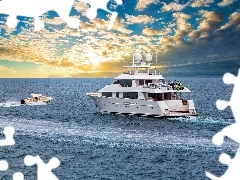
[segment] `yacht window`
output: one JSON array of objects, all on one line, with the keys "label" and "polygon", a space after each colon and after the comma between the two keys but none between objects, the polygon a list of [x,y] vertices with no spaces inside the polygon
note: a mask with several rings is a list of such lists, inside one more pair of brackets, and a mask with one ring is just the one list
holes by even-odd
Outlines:
[{"label": "yacht window", "polygon": [[144,85],[144,80],[139,80],[139,85]]},{"label": "yacht window", "polygon": [[123,80],[119,80],[119,84],[123,87],[132,87],[132,80],[124,79]]},{"label": "yacht window", "polygon": [[114,81],[113,84],[118,84],[118,82],[116,81]]},{"label": "yacht window", "polygon": [[137,99],[138,97],[138,92],[123,92],[123,98]]},{"label": "yacht window", "polygon": [[165,100],[169,100],[171,97],[171,93],[164,93],[164,98]]},{"label": "yacht window", "polygon": [[161,101],[162,99],[162,93],[148,93],[148,97],[152,97],[155,101]]},{"label": "yacht window", "polygon": [[116,92],[116,97],[119,98],[119,92]]},{"label": "yacht window", "polygon": [[152,80],[145,80],[145,84],[152,83]]},{"label": "yacht window", "polygon": [[102,96],[111,97],[112,97],[112,92],[102,92]]},{"label": "yacht window", "polygon": [[161,83],[165,84],[165,80],[164,79],[160,79],[159,82],[160,83]]}]

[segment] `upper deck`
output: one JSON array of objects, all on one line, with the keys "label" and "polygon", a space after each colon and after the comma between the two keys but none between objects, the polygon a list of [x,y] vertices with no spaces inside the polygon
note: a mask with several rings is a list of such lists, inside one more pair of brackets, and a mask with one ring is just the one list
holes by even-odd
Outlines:
[{"label": "upper deck", "polygon": [[116,77],[114,83],[110,85],[107,85],[98,92],[150,92],[154,93],[171,92],[177,92],[175,91],[184,92],[192,92],[187,88],[182,86],[181,82],[177,83],[178,82],[167,82],[160,73],[157,72],[156,66],[151,66],[150,60],[151,61],[152,60],[152,56],[148,54],[146,56],[147,64],[146,62],[142,62],[142,57],[140,54],[136,54],[138,55],[135,55],[135,60],[133,57],[133,61],[132,65],[128,66],[124,66],[122,67],[132,69],[128,71],[128,70]]},{"label": "upper deck", "polygon": [[113,79],[118,80],[126,79],[137,80],[143,79],[146,80],[152,80],[154,79],[159,80],[163,80],[166,78],[162,78],[164,77],[160,74],[156,75],[158,74],[148,73],[140,73],[134,74],[130,72],[128,73],[124,73],[120,75]]},{"label": "upper deck", "polygon": [[[128,68],[133,69],[135,70],[125,72],[113,79],[116,79],[114,80],[126,79],[130,79],[134,80],[141,79],[149,80],[153,79],[160,80],[164,80],[163,76],[159,73],[157,75],[157,71],[156,66],[151,66],[151,63],[147,62],[149,63],[141,62],[143,61],[138,59],[135,62],[133,58],[133,62],[131,66],[123,66],[124,68]],[[153,69],[154,67],[154,71],[150,71],[150,69]],[[137,57],[140,58],[141,60],[141,57]]]}]

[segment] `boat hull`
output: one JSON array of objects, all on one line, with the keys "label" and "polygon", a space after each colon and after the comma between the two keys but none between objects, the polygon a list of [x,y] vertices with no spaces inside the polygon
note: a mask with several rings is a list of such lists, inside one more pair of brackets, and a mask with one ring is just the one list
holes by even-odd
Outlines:
[{"label": "boat hull", "polygon": [[89,96],[94,102],[97,108],[103,113],[108,113],[127,114],[144,116],[165,117],[182,117],[197,116],[192,100],[188,100],[188,105],[184,105],[182,104],[182,100],[169,101],[158,101],[135,99],[122,98],[108,97],[100,97],[96,95],[98,94],[92,95],[94,94],[88,94]]}]

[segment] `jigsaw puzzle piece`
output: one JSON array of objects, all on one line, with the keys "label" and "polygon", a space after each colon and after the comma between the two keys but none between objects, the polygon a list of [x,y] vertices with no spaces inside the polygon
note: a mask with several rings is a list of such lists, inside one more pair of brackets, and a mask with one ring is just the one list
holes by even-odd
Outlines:
[{"label": "jigsaw puzzle piece", "polygon": [[16,27],[18,23],[17,17],[15,16],[10,15],[7,19],[6,25],[10,28],[12,28],[12,29]]},{"label": "jigsaw puzzle piece", "polygon": [[227,170],[221,177],[217,177],[208,172],[205,172],[206,176],[212,179],[213,180],[239,180],[240,176],[240,170],[239,172],[240,162],[240,152],[239,148],[234,158],[232,160],[229,155],[225,153],[222,153],[219,158],[219,161],[223,164],[229,165]]},{"label": "jigsaw puzzle piece", "polygon": [[69,15],[71,11],[72,7],[74,3],[74,0],[62,0],[60,1],[58,0],[54,6],[54,8],[58,14],[61,19],[66,22],[69,27],[75,29],[77,29],[79,27],[80,21],[78,18],[71,18]]},{"label": "jigsaw puzzle piece", "polygon": [[0,146],[8,146],[13,145],[15,144],[15,140],[14,140],[13,136],[15,132],[15,131],[14,127],[10,126],[6,127],[5,127],[3,132],[5,136],[5,139],[4,140],[0,140]]},{"label": "jigsaw puzzle piece", "polygon": [[44,25],[42,21],[40,20],[39,16],[46,12],[46,11],[51,10],[53,4],[52,1],[42,0],[43,1],[31,0],[23,0],[19,1],[15,0],[3,0],[1,1],[0,2],[0,13],[7,14],[10,16],[7,19],[6,25],[11,28],[15,28],[16,27],[18,23],[17,16],[22,16],[31,17],[35,18],[35,23],[34,23],[36,31],[37,30],[42,29],[40,28],[45,26]]},{"label": "jigsaw puzzle piece", "polygon": [[112,29],[113,26],[115,21],[116,21],[118,14],[117,12],[113,12],[112,14],[108,28],[108,30]]},{"label": "jigsaw puzzle piece", "polygon": [[0,171],[6,171],[7,170],[9,166],[7,161],[3,160],[1,160],[0,163]]},{"label": "jigsaw puzzle piece", "polygon": [[236,77],[230,73],[225,73],[223,77],[223,82],[226,84],[235,84],[236,80]]},{"label": "jigsaw puzzle piece", "polygon": [[213,180],[221,180],[219,179],[221,178],[217,177],[211,173],[207,172],[205,172],[205,175],[209,178]]},{"label": "jigsaw puzzle piece", "polygon": [[[91,6],[88,10],[86,14],[86,15],[89,19],[93,19],[97,17],[97,10],[100,9],[101,9],[111,14],[110,22],[108,26],[108,30],[112,28],[114,24],[114,23],[116,20],[118,13],[116,12],[110,11],[107,7],[107,3],[108,5],[109,0],[103,0],[99,1],[93,0],[79,0],[77,1],[81,1],[86,3],[90,5]],[[116,2],[119,6],[120,5],[122,4],[122,0],[116,0]]]},{"label": "jigsaw puzzle piece", "polygon": [[222,100],[217,100],[216,103],[216,105],[219,110],[224,110],[228,105],[229,107],[230,103],[226,101]]},{"label": "jigsaw puzzle piece", "polygon": [[240,123],[239,103],[240,97],[240,70],[239,68],[238,76],[236,77],[233,75],[229,73],[225,73],[223,77],[223,79],[224,83],[229,84],[234,84],[233,92],[229,102],[220,100],[219,99],[216,103],[216,105],[219,110],[223,110],[228,106],[230,106],[233,114],[235,118],[236,122]]},{"label": "jigsaw puzzle piece", "polygon": [[32,165],[37,164],[38,172],[37,171],[38,179],[39,180],[44,180],[49,179],[54,180],[58,180],[58,178],[52,173],[52,169],[53,169],[57,168],[60,164],[60,161],[56,158],[55,157],[51,158],[49,162],[46,165],[38,155],[36,156],[27,155],[24,159],[24,161],[25,165],[30,166],[34,166]]},{"label": "jigsaw puzzle piece", "polygon": [[16,27],[18,23],[17,16],[33,17],[35,21],[34,23],[34,27],[36,31],[38,31],[44,28],[44,24],[40,18],[39,17],[45,13],[51,10],[55,10],[63,20],[67,23],[70,28],[78,28],[79,24],[79,20],[76,18],[70,18],[69,15],[73,5],[74,1],[75,0],[22,0],[4,0],[0,1],[0,13],[4,14],[8,14],[9,16],[6,23],[8,27],[12,28]]},{"label": "jigsaw puzzle piece", "polygon": [[15,9],[16,8],[12,6],[14,2],[13,0],[3,0],[1,1],[0,2],[0,14],[4,14],[9,15],[7,18],[6,25],[11,28],[15,28],[16,27],[18,22],[17,19],[17,15],[14,14]]},{"label": "jigsaw puzzle piece", "polygon": [[240,138],[239,134],[240,130],[240,123],[235,123],[233,124],[232,124],[226,127],[221,131],[217,133],[213,136],[212,140],[214,144],[219,146],[223,144],[224,138],[226,136],[230,138],[236,142],[240,144]]},{"label": "jigsaw puzzle piece", "polygon": [[19,172],[17,172],[13,174],[13,180],[24,180],[24,176],[23,173]]}]

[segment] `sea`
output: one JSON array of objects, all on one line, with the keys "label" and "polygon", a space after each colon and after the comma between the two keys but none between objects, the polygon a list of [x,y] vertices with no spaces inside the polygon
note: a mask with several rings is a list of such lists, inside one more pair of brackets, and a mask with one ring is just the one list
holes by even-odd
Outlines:
[{"label": "sea", "polygon": [[[6,160],[10,167],[5,171],[0,171],[0,180],[8,180],[13,179],[13,174],[20,171],[26,180],[36,180],[39,172],[38,165],[28,166],[24,165],[24,158],[28,155],[40,157],[45,164],[50,164],[50,159],[54,157],[59,159],[61,165],[52,169],[52,173],[60,180],[78,180],[82,179],[144,180],[152,179],[161,180],[201,180],[208,179],[205,174],[206,170],[218,177],[224,174],[228,166],[219,162],[219,157],[222,153],[226,153],[233,158],[239,146],[235,141],[226,137],[221,146],[216,146],[212,141],[213,136],[227,126],[235,122],[232,112],[229,107],[222,111],[218,110],[215,102],[219,99],[229,101],[234,86],[224,84],[221,78],[168,78],[172,81],[179,80],[193,92],[186,94],[182,94],[182,98],[193,99],[199,116],[188,118],[155,118],[138,116],[107,114],[101,114],[86,93],[95,92],[114,81],[112,78],[88,78],[84,79],[78,78],[60,79],[56,78],[36,79],[14,79],[0,79],[0,139],[4,139],[3,128],[12,125],[15,129],[14,139],[16,145],[0,147],[0,160]],[[46,105],[28,106],[19,104],[21,99],[29,97],[31,93],[41,93],[54,99]]]}]

